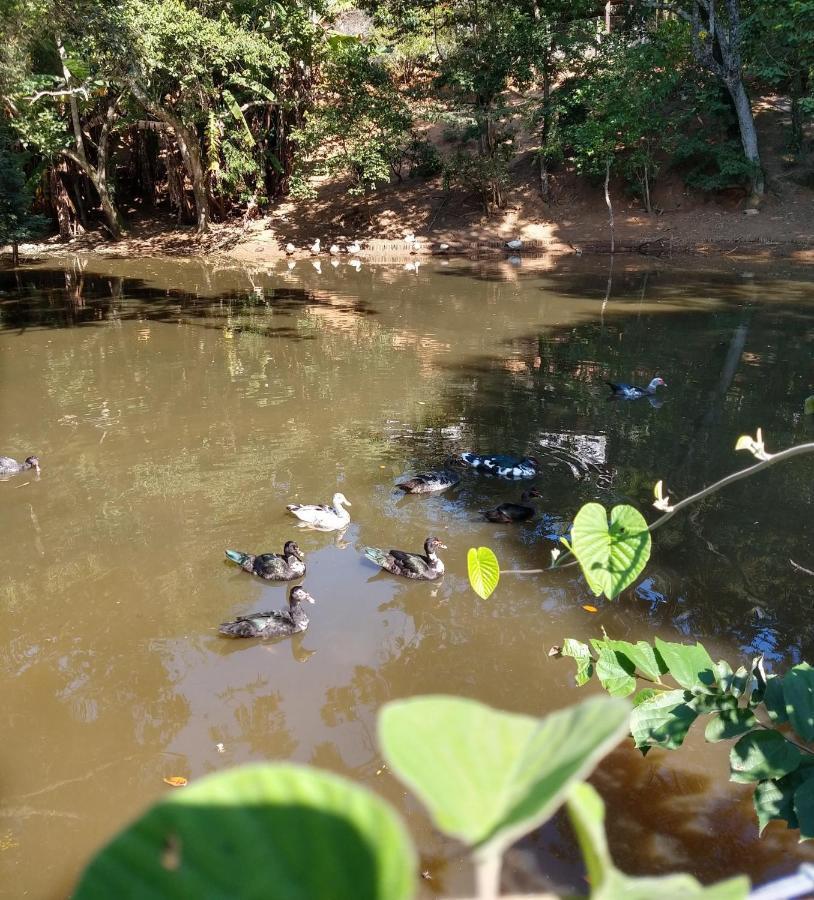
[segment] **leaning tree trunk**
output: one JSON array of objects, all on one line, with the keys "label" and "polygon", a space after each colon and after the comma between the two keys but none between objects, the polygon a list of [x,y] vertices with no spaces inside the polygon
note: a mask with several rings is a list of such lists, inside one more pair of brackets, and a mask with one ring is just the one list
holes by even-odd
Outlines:
[{"label": "leaning tree trunk", "polygon": [[112,237],[117,241],[123,234],[117,210],[110,195],[107,184],[107,159],[110,131],[116,116],[117,98],[110,97],[97,148],[97,165],[93,167],[88,160],[85,148],[85,140],[81,128],[76,94],[73,89],[73,78],[67,65],[67,56],[61,39],[58,35],[55,40],[59,56],[61,60],[64,80],[69,96],[69,104],[76,148],[72,150],[63,150],[63,154],[76,163],[93,184],[99,197],[102,210]]},{"label": "leaning tree trunk", "polygon": [[762,170],[759,152],[758,139],[750,102],[740,75],[738,77],[725,79],[725,83],[735,108],[744,153],[753,168],[752,179],[752,202],[757,203],[764,193],[765,189],[764,175]]}]

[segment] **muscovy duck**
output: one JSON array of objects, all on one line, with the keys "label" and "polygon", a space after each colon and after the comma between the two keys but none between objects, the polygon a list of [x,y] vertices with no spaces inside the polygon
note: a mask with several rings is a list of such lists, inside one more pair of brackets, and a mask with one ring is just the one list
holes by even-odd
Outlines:
[{"label": "muscovy duck", "polygon": [[521,493],[521,503],[503,503],[492,509],[485,510],[481,512],[488,521],[499,523],[516,523],[525,521],[531,518],[536,512],[535,508],[526,504],[529,499],[542,497],[541,493],[535,489]]},{"label": "muscovy duck", "polygon": [[538,473],[540,462],[533,456],[518,457],[507,454],[481,455],[470,452],[460,453],[459,459],[462,463],[479,472],[509,479],[527,479],[534,478]]},{"label": "muscovy duck", "polygon": [[10,457],[4,456],[0,456],[0,475],[12,475],[33,468],[38,475],[40,471],[39,459],[35,456],[29,456],[21,463]]},{"label": "muscovy duck", "polygon": [[611,389],[613,397],[618,397],[623,399],[632,400],[653,396],[659,386],[668,386],[661,377],[656,376],[652,379],[647,388],[643,388],[626,383],[615,383],[608,381],[605,382]]},{"label": "muscovy duck", "polygon": [[289,592],[289,610],[262,612],[236,618],[219,626],[219,632],[224,635],[237,638],[269,638],[289,636],[306,630],[309,623],[308,617],[302,606],[303,602],[315,603],[314,598],[298,585]]},{"label": "muscovy duck", "polygon": [[353,505],[339,492],[333,495],[332,505],[316,505],[290,504],[285,508],[303,522],[316,528],[327,530],[340,530],[350,523],[350,515],[342,504],[349,506]]},{"label": "muscovy duck", "polygon": [[257,556],[240,551],[230,550],[224,551],[227,558],[236,563],[245,571],[256,575],[266,580],[279,581],[288,581],[304,576],[306,569],[303,553],[294,541],[287,541],[284,546],[282,554],[264,553]]},{"label": "muscovy duck", "polygon": [[396,484],[396,488],[408,493],[416,494],[440,492],[458,484],[460,480],[460,475],[454,471],[444,470],[419,473],[406,481]]},{"label": "muscovy duck", "polygon": [[371,547],[364,547],[363,551],[366,557],[380,567],[396,575],[416,580],[435,580],[444,574],[445,568],[443,563],[436,553],[438,549],[447,549],[446,545],[434,537],[428,537],[424,544],[425,555],[416,554],[392,549],[388,551]]}]

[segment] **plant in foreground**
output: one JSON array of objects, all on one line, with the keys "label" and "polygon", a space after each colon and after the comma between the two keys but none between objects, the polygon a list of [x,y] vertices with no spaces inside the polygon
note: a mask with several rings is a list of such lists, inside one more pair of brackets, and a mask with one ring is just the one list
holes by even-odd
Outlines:
[{"label": "plant in foreground", "polygon": [[[362,900],[407,900],[417,894],[417,860],[414,847],[398,815],[383,799],[343,778],[307,767],[282,764],[248,766],[211,775],[161,800],[99,852],[84,873],[75,897],[79,900],[116,896],[176,898],[203,897]],[[672,875],[661,878],[629,878],[613,866],[604,837],[604,807],[594,790],[581,782],[624,734],[630,706],[625,700],[595,697],[541,719],[496,711],[472,700],[431,695],[386,704],[379,716],[379,743],[390,770],[424,801],[439,829],[469,846],[476,871],[479,898],[497,897],[502,854],[510,844],[546,820],[565,801],[587,866],[593,898],[702,897],[730,900],[746,897],[750,885],[743,876],[706,888],[689,875]]]},{"label": "plant in foreground", "polygon": [[587,644],[569,638],[553,652],[574,658],[577,666],[576,683],[583,686],[594,675],[613,697],[625,697],[635,692],[641,680],[648,685],[635,694],[629,725],[635,746],[644,753],[655,746],[673,750],[681,746],[692,724],[701,716],[708,717],[704,738],[711,742],[737,739],[730,752],[730,780],[754,785],[754,805],[761,833],[771,819],[786,821],[788,828],[799,829],[801,840],[814,838],[814,751],[807,745],[814,740],[814,669],[806,663],[799,664],[782,676],[765,673],[762,656],[734,671],[724,659],[714,663],[704,646],[673,643],[656,638],[655,643],[614,640],[606,635]]}]

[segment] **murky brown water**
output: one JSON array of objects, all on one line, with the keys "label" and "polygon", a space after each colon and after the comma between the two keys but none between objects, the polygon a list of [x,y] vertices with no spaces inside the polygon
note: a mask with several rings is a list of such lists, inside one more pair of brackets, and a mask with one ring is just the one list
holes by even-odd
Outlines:
[{"label": "murky brown water", "polygon": [[[344,773],[381,791],[405,812],[433,878],[426,890],[459,893],[469,888],[467,867],[382,767],[375,740],[376,710],[390,698],[437,691],[472,696],[506,709],[540,714],[579,699],[568,661],[549,659],[546,650],[566,636],[592,636],[697,638],[732,661],[760,650],[775,667],[814,657],[813,584],[792,570],[788,558],[812,566],[812,464],[804,459],[740,484],[657,533],[652,561],[636,589],[591,616],[581,604],[594,601],[573,569],[553,576],[506,576],[493,598],[482,603],[466,587],[465,558],[468,546],[492,545],[506,569],[538,566],[584,500],[650,502],[652,485],[661,476],[676,497],[746,463],[731,450],[738,434],[762,425],[770,448],[812,438],[812,423],[801,415],[803,398],[813,392],[814,275],[801,271],[703,273],[675,266],[616,272],[606,304],[607,271],[589,266],[536,273],[531,265],[423,265],[417,274],[386,266],[249,269],[150,259],[53,265],[0,274],[0,453],[41,456],[41,479],[22,474],[0,484],[0,651],[5,729],[0,745],[0,891],[5,897],[65,897],[91,851],[166,789],[162,777],[203,773],[254,759],[294,759]],[[787,872],[814,852],[774,824],[759,841],[747,790],[727,782],[727,748],[694,738],[685,753],[639,757],[628,745],[611,756],[594,779],[612,808],[610,834],[617,861],[631,872],[690,869],[706,881],[745,870],[758,880]],[[535,451],[551,464],[538,481],[544,515],[534,524],[512,528],[483,523],[476,511],[520,492],[512,485],[467,476],[459,489],[433,499],[396,496],[396,478],[463,449]],[[276,551],[295,535],[308,556],[307,588],[317,599],[306,635],[272,646],[219,639],[214,627],[226,617],[283,604],[287,590],[252,579],[224,560],[224,547]],[[555,888],[580,887],[582,876],[566,826],[558,818],[511,852],[507,874],[520,887],[547,871]],[[365,543],[417,549],[430,532],[447,542],[447,574],[440,584],[413,584],[375,571],[358,552]],[[344,536],[296,531],[284,504],[327,501],[338,488],[351,499],[353,522]],[[606,403],[605,376],[645,383],[657,371],[670,383],[662,405]]]}]

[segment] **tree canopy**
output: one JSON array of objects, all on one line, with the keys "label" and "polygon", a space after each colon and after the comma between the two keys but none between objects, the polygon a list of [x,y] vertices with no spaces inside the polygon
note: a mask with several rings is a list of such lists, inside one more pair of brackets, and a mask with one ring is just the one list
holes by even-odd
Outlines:
[{"label": "tree canopy", "polygon": [[[122,204],[147,210],[160,207],[204,232],[212,219],[251,213],[290,191],[308,197],[316,174],[347,180],[350,193],[368,194],[392,179],[444,171],[446,187],[476,192],[487,210],[503,205],[519,131],[533,135],[542,196],[547,200],[550,173],[563,165],[591,180],[611,171],[651,210],[653,183],[671,167],[693,188],[710,192],[738,184],[758,203],[765,186],[751,94],[764,90],[786,95],[792,115],[787,141],[791,153],[806,153],[805,125],[814,108],[814,2],[810,0],[630,0],[618,4],[557,0],[360,0],[356,8],[344,0],[258,2],[254,0],[129,0],[113,5],[97,0],[0,0],[4,37],[0,51],[0,105],[5,144],[26,152],[22,175],[31,188],[27,196],[66,233],[98,220],[116,237],[126,228]],[[442,153],[424,137],[428,126],[440,122],[450,140]]]}]

